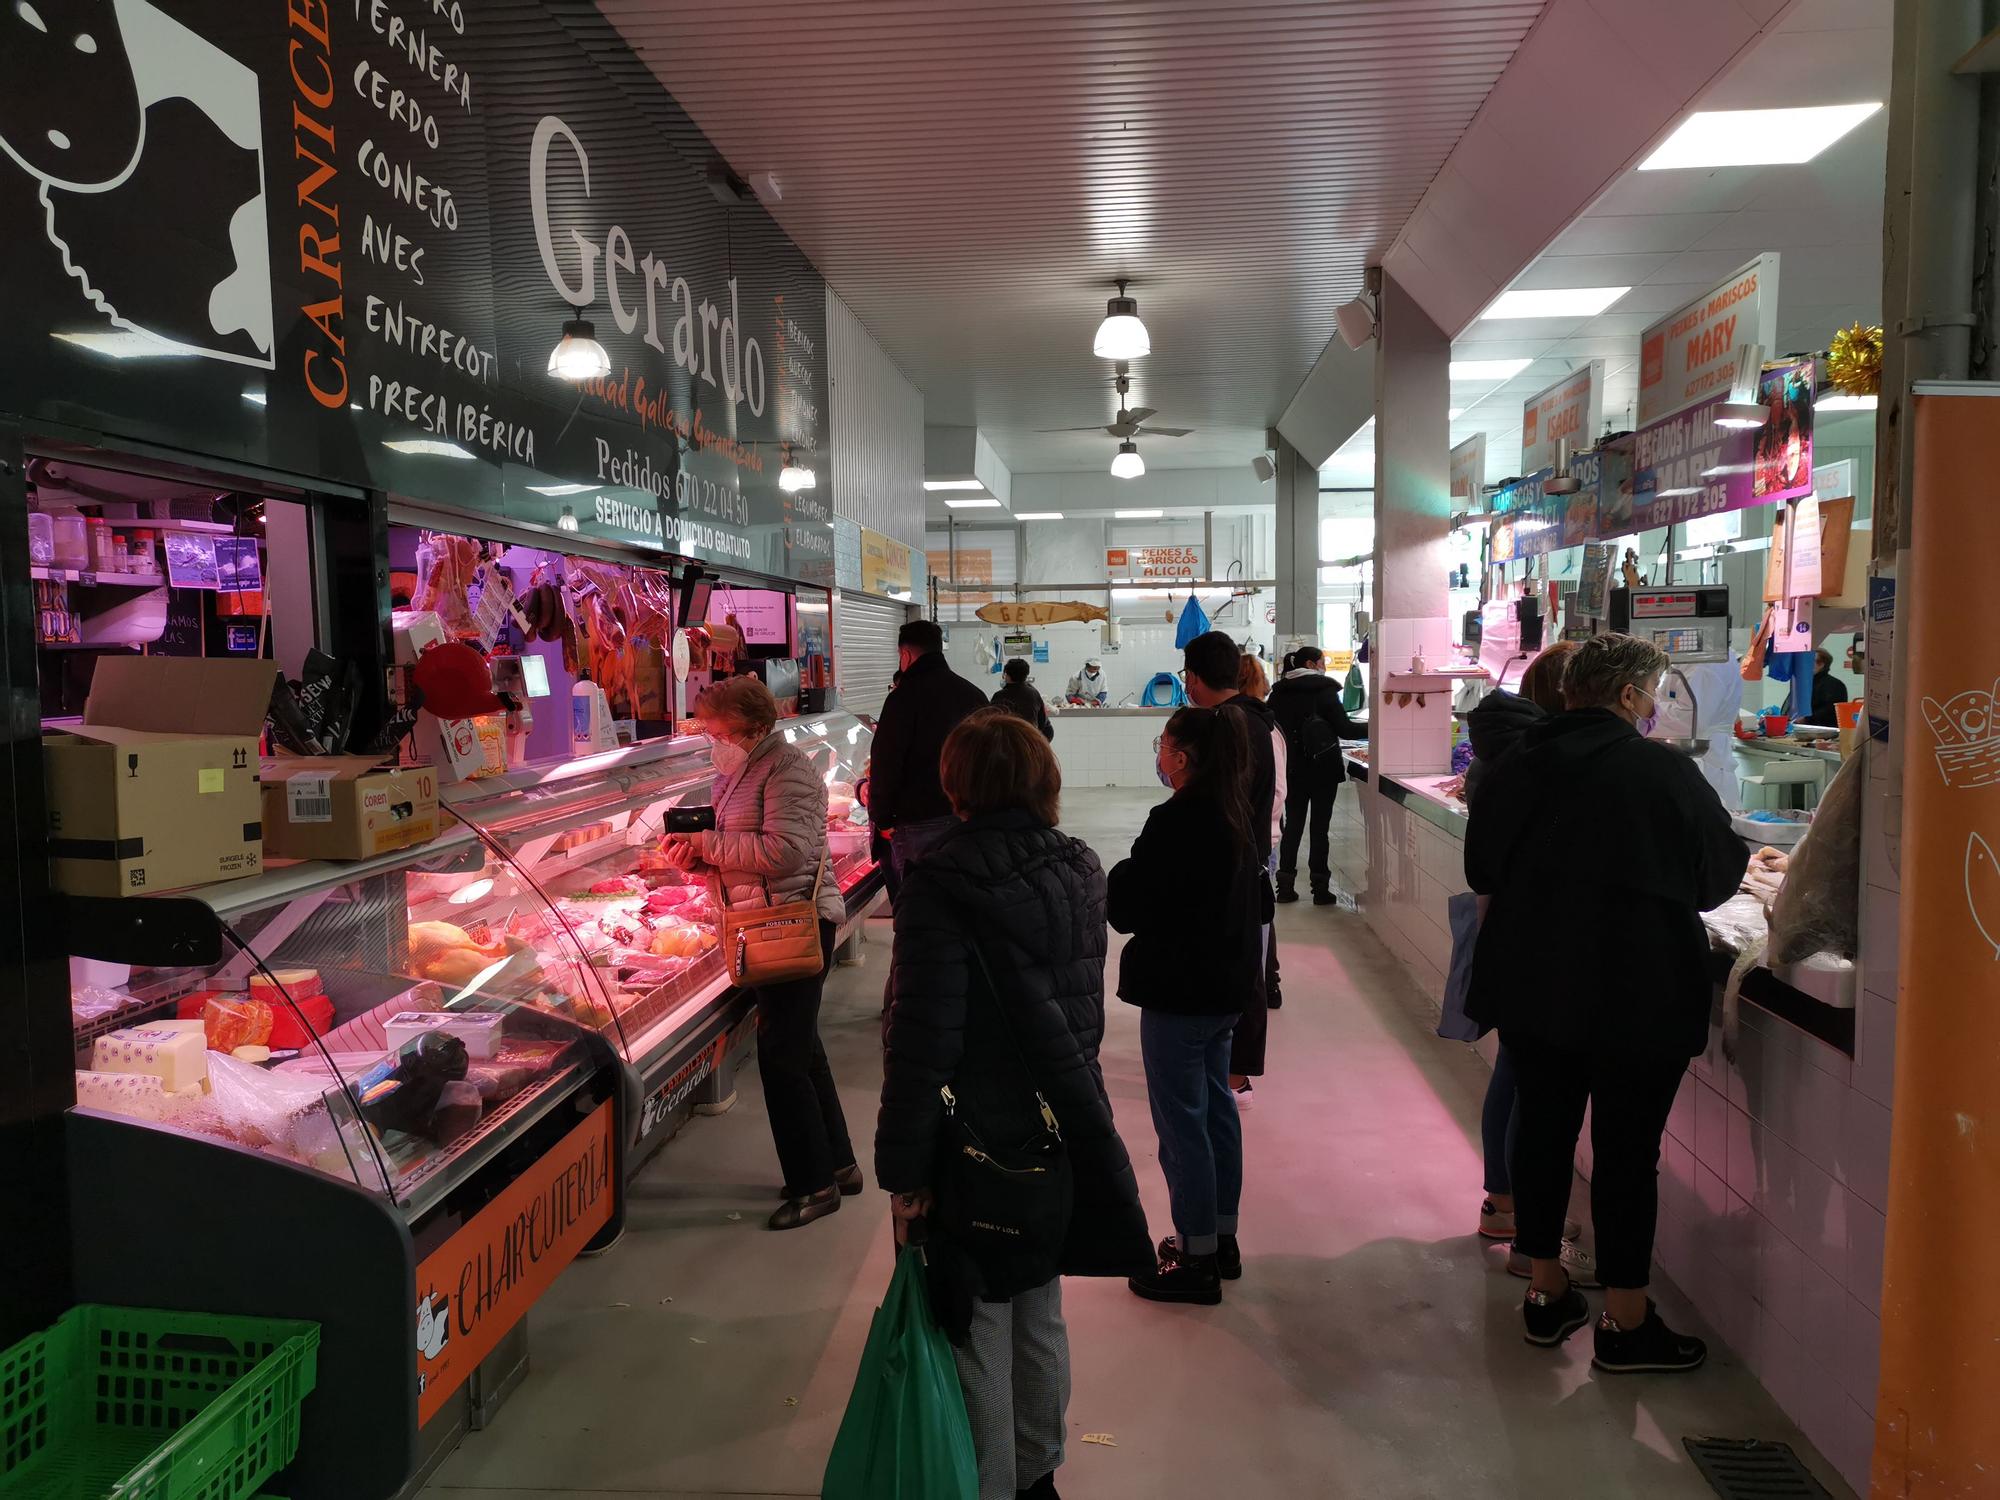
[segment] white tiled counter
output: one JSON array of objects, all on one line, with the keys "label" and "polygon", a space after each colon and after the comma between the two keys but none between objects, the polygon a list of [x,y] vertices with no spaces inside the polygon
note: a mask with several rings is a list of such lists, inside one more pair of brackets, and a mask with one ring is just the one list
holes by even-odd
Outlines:
[{"label": "white tiled counter", "polygon": [[1055,736],[1052,746],[1060,763],[1064,787],[1144,787],[1158,784],[1153,742],[1175,710],[1160,708],[1069,709],[1054,716]]}]

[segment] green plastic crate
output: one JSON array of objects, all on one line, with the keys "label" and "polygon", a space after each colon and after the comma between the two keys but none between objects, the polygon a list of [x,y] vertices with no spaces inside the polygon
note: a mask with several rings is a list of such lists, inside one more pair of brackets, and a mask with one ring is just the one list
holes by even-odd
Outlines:
[{"label": "green plastic crate", "polygon": [[0,1500],[247,1500],[297,1455],[301,1404],[314,1387],[320,1329],[315,1323],[90,1305],[72,1308],[52,1327],[0,1352]]}]

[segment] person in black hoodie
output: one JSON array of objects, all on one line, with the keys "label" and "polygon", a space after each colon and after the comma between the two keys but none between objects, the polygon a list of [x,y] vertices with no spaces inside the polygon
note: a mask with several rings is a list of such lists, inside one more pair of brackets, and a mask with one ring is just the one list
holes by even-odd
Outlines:
[{"label": "person in black hoodie", "polygon": [[1246,740],[1246,792],[1252,823],[1252,837],[1261,867],[1258,879],[1265,912],[1260,956],[1250,987],[1240,996],[1239,1018],[1233,1030],[1230,1073],[1245,1080],[1264,1074],[1268,1023],[1267,973],[1261,957],[1268,950],[1272,904],[1270,868],[1275,845],[1278,723],[1269,705],[1240,691],[1241,650],[1226,632],[1212,631],[1192,639],[1184,649],[1184,674],[1188,694],[1195,706],[1216,709],[1240,721]]},{"label": "person in black hoodie", "polygon": [[[1711,986],[1701,914],[1735,893],[1749,858],[1715,792],[1691,760],[1643,737],[1655,720],[1666,656],[1647,640],[1609,634],[1581,643],[1564,670],[1564,712],[1527,729],[1519,749],[1492,768],[1470,810],[1465,856],[1469,887],[1490,899],[1475,951],[1467,1014],[1498,1030],[1516,1070],[1520,1117],[1513,1169],[1518,1248],[1531,1259],[1531,1284],[1523,1306],[1527,1341],[1552,1348],[1589,1321],[1589,1307],[1559,1260],[1577,1137],[1589,1106],[1593,1141],[1591,1197],[1605,1307],[1595,1333],[1594,1365],[1607,1372],[1691,1371],[1705,1360],[1705,1344],[1669,1329],[1646,1294],[1657,1214],[1657,1168],[1662,1131],[1688,1061],[1707,1046]],[[1550,963],[1552,917],[1565,933],[1560,963]]]},{"label": "person in black hoodie", "polygon": [[[1479,791],[1493,767],[1518,748],[1529,729],[1563,710],[1561,683],[1566,662],[1577,646],[1572,642],[1557,642],[1537,655],[1522,674],[1519,695],[1498,688],[1484,697],[1466,716],[1466,729],[1475,756],[1463,777],[1468,808],[1478,803]],[[1520,1120],[1513,1060],[1503,1043],[1497,1049],[1482,1108],[1483,1192],[1477,1232],[1486,1239],[1512,1240],[1517,1229],[1511,1165]],[[1566,1219],[1561,1260],[1579,1287],[1596,1286],[1594,1259],[1574,1242],[1581,1233],[1581,1225]],[[1518,1248],[1510,1247],[1507,1270],[1523,1279],[1531,1275],[1531,1261]]]},{"label": "person in black hoodie", "polygon": [[939,779],[939,761],[945,739],[961,720],[987,703],[980,688],[953,672],[943,656],[943,632],[934,621],[922,620],[907,622],[898,633],[900,677],[885,702],[874,734],[869,773],[872,826],[889,841],[888,881],[892,905],[910,866],[955,824]]},{"label": "person in black hoodie", "polygon": [[1046,740],[1053,740],[1054,728],[1040,694],[1029,682],[1030,666],[1027,660],[1016,658],[1008,661],[1003,668],[1004,685],[993,694],[992,703],[1007,709],[1036,727]]},{"label": "person in black hoodie", "polygon": [[1324,656],[1318,647],[1307,644],[1288,656],[1286,672],[1271,689],[1269,705],[1285,738],[1288,754],[1288,775],[1284,831],[1279,850],[1276,901],[1297,901],[1297,858],[1300,841],[1310,829],[1309,872],[1314,905],[1330,905],[1337,901],[1331,890],[1330,821],[1339,787],[1346,777],[1341,738],[1366,739],[1366,730],[1352,721],[1343,707],[1340,686],[1324,674]]},{"label": "person in black hoodie", "polygon": [[1268,919],[1264,870],[1246,788],[1243,717],[1220,710],[1184,708],[1174,714],[1156,743],[1156,770],[1174,794],[1152,810],[1130,856],[1113,869],[1108,882],[1111,927],[1131,935],[1121,956],[1118,997],[1140,1008],[1142,1056],[1176,1234],[1159,1246],[1159,1264],[1151,1274],[1131,1277],[1131,1290],[1150,1300],[1213,1304],[1220,1301],[1220,1281],[1242,1275],[1237,1229],[1243,1170],[1241,1124],[1229,1084],[1231,1037],[1240,1009],[1259,980],[1263,923]]},{"label": "person in black hoodie", "polygon": [[1074,1184],[1073,1210],[1059,1254],[972,1252],[932,1226],[927,1250],[935,1301],[942,1301],[972,1424],[982,1497],[1028,1496],[1056,1500],[1052,1475],[1063,1459],[1069,1360],[1058,1275],[1126,1276],[1153,1263],[1131,1160],[1117,1133],[1097,1056],[1105,1025],[1106,885],[1101,865],[1088,847],[1056,830],[1061,773],[1047,744],[1025,722],[1001,709],[986,709],[962,721],[942,747],[941,782],[961,821],[911,870],[896,909],[884,1078],[874,1161],[900,1231],[930,1209],[939,1154],[948,1144],[943,1087],[989,1139],[1013,1144],[1043,1130],[1034,1091],[1045,1096],[1065,1142]]}]

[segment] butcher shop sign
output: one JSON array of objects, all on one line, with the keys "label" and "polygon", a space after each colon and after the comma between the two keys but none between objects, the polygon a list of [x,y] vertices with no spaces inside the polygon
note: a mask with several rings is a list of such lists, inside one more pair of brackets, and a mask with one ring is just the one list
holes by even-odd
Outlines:
[{"label": "butcher shop sign", "polygon": [[609,1099],[422,1260],[415,1273],[418,1423],[426,1423],[544,1292],[558,1274],[611,1220],[614,1202],[613,1104]]},{"label": "butcher shop sign", "polygon": [[[788,461],[830,494],[823,279],[753,196],[711,193],[707,142],[597,8],[520,0],[44,0],[0,4],[0,303],[0,414],[242,465],[808,581],[831,569],[831,507],[778,484]],[[571,318],[589,319],[610,363],[602,378],[575,383],[547,373],[552,347]]]}]

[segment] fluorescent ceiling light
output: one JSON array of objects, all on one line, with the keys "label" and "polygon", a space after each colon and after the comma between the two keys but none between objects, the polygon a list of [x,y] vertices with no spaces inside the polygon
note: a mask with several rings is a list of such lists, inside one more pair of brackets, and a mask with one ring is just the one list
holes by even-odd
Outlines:
[{"label": "fluorescent ceiling light", "polygon": [[1815,399],[1814,408],[1817,413],[1831,413],[1855,411],[1872,411],[1877,409],[1878,397],[1872,394],[1861,395],[1836,394]]},{"label": "fluorescent ceiling light", "polygon": [[1064,514],[1060,512],[1016,512],[1015,519],[1019,521],[1059,521],[1064,519]]},{"label": "fluorescent ceiling light", "polygon": [[1698,112],[1690,116],[1638,168],[1643,171],[1805,163],[1813,159],[1882,107],[1879,101],[1830,106]]},{"label": "fluorescent ceiling light", "polygon": [[1113,513],[1114,519],[1123,520],[1151,520],[1163,518],[1163,511],[1158,509],[1141,509],[1139,510],[1117,510]]},{"label": "fluorescent ceiling light", "polygon": [[595,486],[577,483],[563,483],[546,486],[528,486],[532,492],[551,497],[560,497],[582,493],[592,490]]},{"label": "fluorescent ceiling light", "polygon": [[242,394],[243,401],[260,407],[267,405],[267,397],[265,393],[259,392],[246,392]]},{"label": "fluorescent ceiling light", "polygon": [[433,438],[386,440],[381,445],[392,451],[412,455],[445,457],[470,460],[475,459],[477,455],[455,443]]},{"label": "fluorescent ceiling light", "polygon": [[134,330],[105,330],[95,331],[57,332],[52,337],[95,353],[118,359],[141,358],[184,358],[198,356],[199,350]]},{"label": "fluorescent ceiling light", "polygon": [[950,499],[944,502],[947,507],[954,509],[974,509],[999,508],[1002,504],[997,498],[987,497],[974,498]]},{"label": "fluorescent ceiling light", "polygon": [[1504,293],[1481,315],[1485,319],[1549,318],[1594,316],[1604,311],[1632,288],[1626,286],[1539,290],[1512,290]]},{"label": "fluorescent ceiling light", "polygon": [[926,491],[976,491],[985,489],[985,483],[975,478],[971,479],[924,481],[923,486]]},{"label": "fluorescent ceiling light", "polygon": [[1461,382],[1504,381],[1512,378],[1533,363],[1529,358],[1509,359],[1451,361],[1449,365],[1449,380]]},{"label": "fluorescent ceiling light", "polygon": [[1464,407],[1451,407],[1448,411],[1448,420],[1455,420],[1462,416],[1467,409]]}]

